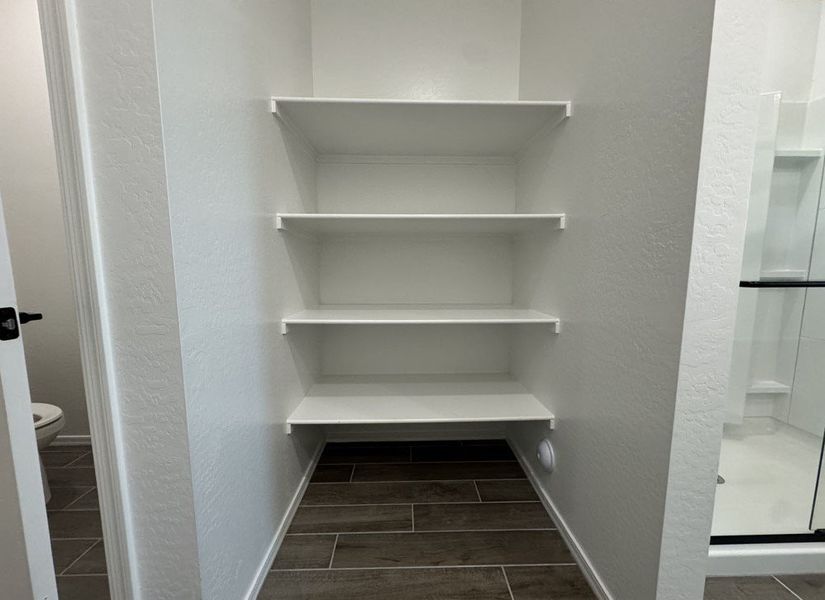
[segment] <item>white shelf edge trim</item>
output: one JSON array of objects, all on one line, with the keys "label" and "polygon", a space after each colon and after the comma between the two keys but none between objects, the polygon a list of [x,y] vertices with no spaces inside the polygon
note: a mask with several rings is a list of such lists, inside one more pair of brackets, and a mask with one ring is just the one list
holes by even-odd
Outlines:
[{"label": "white shelf edge trim", "polygon": [[775,158],[788,158],[811,159],[815,159],[822,158],[825,153],[825,149],[819,148],[803,148],[793,149],[790,148],[786,149],[775,149]]},{"label": "white shelf edge trim", "polygon": [[774,380],[758,380],[751,382],[747,390],[747,394],[760,394],[783,395],[791,394],[791,386]]},{"label": "white shelf edge trim", "polygon": [[465,381],[458,378],[447,381],[389,381],[385,378],[374,381],[349,382],[345,381],[316,383],[288,418],[286,423],[289,428],[296,425],[368,425],[425,423],[546,422],[551,430],[555,425],[555,415],[519,383],[513,380]]},{"label": "white shelf edge trim", "polygon": [[366,221],[400,223],[407,221],[423,220],[436,222],[487,221],[498,221],[515,223],[520,222],[535,222],[548,220],[557,222],[557,229],[562,230],[566,228],[566,213],[550,213],[540,214],[516,213],[482,214],[466,213],[462,214],[414,213],[314,213],[277,213],[274,220],[275,229],[281,231],[287,231],[287,221],[308,222],[327,220],[333,220],[342,222],[362,220]]},{"label": "white shelf edge trim", "polygon": [[[326,311],[322,309],[314,311],[305,311],[292,316],[284,317],[281,321],[281,335],[287,335],[290,327],[298,325],[503,325],[531,324],[536,325],[551,325],[554,334],[561,333],[561,323],[559,318],[535,311],[524,310],[508,315],[508,309],[491,309],[486,316],[484,310],[474,309],[468,311],[466,316],[461,316],[461,309],[448,309],[444,312],[437,309],[416,310],[417,316],[404,316],[404,310],[396,310],[376,309],[376,316],[372,317],[368,315],[354,316],[345,315],[347,309]],[[370,309],[359,309],[358,313],[369,313]],[[423,317],[421,313],[431,313]]]},{"label": "white shelf edge trim", "polygon": [[564,109],[564,115],[567,119],[573,115],[572,101],[536,101],[524,100],[506,101],[484,100],[426,100],[404,99],[353,98],[313,97],[303,97],[271,96],[271,112],[278,117],[282,117],[283,113],[277,104],[286,102],[314,104],[337,104],[350,103],[368,105],[379,105],[446,106],[514,106],[559,107]]}]

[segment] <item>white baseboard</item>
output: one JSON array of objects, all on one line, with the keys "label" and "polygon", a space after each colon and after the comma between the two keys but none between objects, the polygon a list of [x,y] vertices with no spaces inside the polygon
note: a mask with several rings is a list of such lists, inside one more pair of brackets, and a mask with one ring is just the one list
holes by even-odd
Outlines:
[{"label": "white baseboard", "polygon": [[825,543],[778,543],[774,544],[712,545],[709,550],[708,576],[749,576],[783,574],[801,574],[821,572],[825,561]]},{"label": "white baseboard", "polygon": [[308,485],[313,472],[320,458],[325,443],[321,442],[311,459],[287,510],[278,527],[266,554],[255,575],[247,593],[244,598],[248,600],[256,600],[268,574],[290,524],[299,506]]},{"label": "white baseboard", "polygon": [[91,445],[91,436],[87,434],[88,435],[58,435],[54,442],[50,445],[55,446],[87,446]]},{"label": "white baseboard", "polygon": [[610,593],[576,538],[570,530],[566,522],[559,513],[553,501],[541,485],[534,469],[531,464],[517,446],[508,439],[509,444],[548,513],[556,525],[560,534],[570,549],[576,562],[579,566],[594,592],[600,600],[614,600],[614,596]]}]

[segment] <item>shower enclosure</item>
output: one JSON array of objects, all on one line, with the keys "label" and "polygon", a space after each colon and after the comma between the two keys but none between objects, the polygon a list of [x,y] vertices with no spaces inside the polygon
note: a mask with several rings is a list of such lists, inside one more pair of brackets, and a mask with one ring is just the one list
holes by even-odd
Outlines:
[{"label": "shower enclosure", "polygon": [[825,98],[809,102],[784,102],[780,92],[761,95],[760,120],[748,213],[746,241],[741,277],[729,398],[727,404],[712,534],[714,544],[825,540],[825,478],[822,461],[825,420],[825,202],[821,201],[825,147]]}]

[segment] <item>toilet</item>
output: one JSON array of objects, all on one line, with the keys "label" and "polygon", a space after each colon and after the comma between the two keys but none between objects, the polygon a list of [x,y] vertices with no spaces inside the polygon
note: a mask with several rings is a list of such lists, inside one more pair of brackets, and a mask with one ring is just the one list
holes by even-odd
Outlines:
[{"label": "toilet", "polygon": [[[64,418],[63,411],[58,407],[50,404],[40,403],[32,403],[33,416],[38,450],[42,450],[51,444],[64,427]],[[48,503],[51,495],[42,459],[40,459],[40,467],[44,494],[46,502]]]}]

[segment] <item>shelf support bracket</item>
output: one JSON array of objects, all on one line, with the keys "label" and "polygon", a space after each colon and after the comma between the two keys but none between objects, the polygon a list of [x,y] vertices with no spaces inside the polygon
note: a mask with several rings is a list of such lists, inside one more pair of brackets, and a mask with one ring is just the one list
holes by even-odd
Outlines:
[{"label": "shelf support bracket", "polygon": [[566,222],[567,218],[565,214],[564,214],[559,217],[558,225],[558,229],[563,231],[566,227]]},{"label": "shelf support bracket", "polygon": [[285,228],[282,217],[280,215],[276,215],[274,221],[275,229],[281,231],[285,230]]},{"label": "shelf support bracket", "polygon": [[288,436],[293,434],[293,426],[291,423],[287,422],[285,424],[285,432]]},{"label": "shelf support bracket", "polygon": [[561,323],[560,321],[556,321],[552,324],[553,326],[553,333],[558,335],[561,331]]},{"label": "shelf support bracket", "polygon": [[279,112],[277,99],[273,97],[272,99],[271,97],[271,112],[277,117],[282,117],[282,116]]},{"label": "shelf support bracket", "polygon": [[280,331],[282,335],[286,335],[287,334],[289,330],[289,326],[286,322],[282,320],[280,324]]}]

